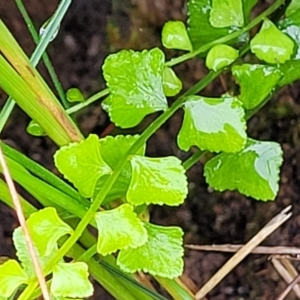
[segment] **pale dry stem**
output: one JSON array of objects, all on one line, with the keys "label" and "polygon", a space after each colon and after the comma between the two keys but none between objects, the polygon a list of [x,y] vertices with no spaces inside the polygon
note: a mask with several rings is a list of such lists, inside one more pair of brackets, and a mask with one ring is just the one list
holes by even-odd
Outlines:
[{"label": "pale dry stem", "polygon": [[283,300],[289,293],[293,288],[293,292],[294,291],[298,298],[300,298],[300,289],[298,285],[297,284],[300,278],[298,278],[299,276],[297,272],[292,265],[287,259],[283,258],[279,259],[274,257],[271,257],[271,261],[273,265],[276,270],[288,285],[286,289],[285,289],[277,299],[278,300]]},{"label": "pale dry stem", "polygon": [[3,153],[0,146],[0,164],[2,168],[4,177],[7,183],[14,205],[18,220],[22,229],[31,259],[33,263],[36,275],[37,276],[42,293],[45,300],[51,300],[50,296],[42,270],[35,251],[26,222],[25,218],[19,198],[14,184],[9,172]]},{"label": "pale dry stem", "polygon": [[[256,254],[277,255],[300,255],[300,248],[296,247],[284,246],[258,246],[251,251],[252,254]],[[185,245],[185,248],[193,250],[202,251],[206,251],[227,252],[236,252],[241,249],[244,245],[242,244],[237,244],[209,245],[197,245],[187,244],[189,245]],[[296,257],[293,259],[297,259]]]},{"label": "pale dry stem", "polygon": [[292,213],[290,211],[291,205],[283,210],[262,228],[253,238],[232,256],[214,276],[210,278],[210,279],[196,294],[196,299],[199,300],[206,296],[226,275],[250,253],[268,236],[274,231],[283,223],[291,217]]}]

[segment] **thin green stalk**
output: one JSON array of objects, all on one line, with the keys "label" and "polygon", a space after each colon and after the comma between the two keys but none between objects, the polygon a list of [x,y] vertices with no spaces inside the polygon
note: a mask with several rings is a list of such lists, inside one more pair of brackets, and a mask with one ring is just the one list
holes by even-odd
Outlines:
[{"label": "thin green stalk", "polygon": [[109,89],[107,88],[103,90],[98,92],[90,97],[85,101],[73,106],[66,110],[66,111],[68,114],[72,114],[86,107],[95,101],[99,99],[108,95],[109,93]]},{"label": "thin green stalk", "polygon": [[186,170],[190,169],[193,165],[197,163],[202,156],[206,153],[206,151],[198,150],[192,154],[189,158],[184,161],[182,165],[183,165],[184,169]]},{"label": "thin green stalk", "polygon": [[[51,78],[54,85],[63,104],[65,108],[68,108],[70,105],[68,101],[66,99],[64,91],[55,71],[52,65],[48,55],[45,48],[45,50],[42,56],[43,60]],[[24,20],[27,25],[28,29],[31,34],[34,41],[38,46],[40,39],[40,38],[30,17],[28,14],[26,9],[22,1],[23,0],[15,0],[17,6]]]},{"label": "thin green stalk", "polygon": [[246,111],[246,120],[250,120],[258,111],[268,103],[272,97],[274,93],[280,89],[281,87],[277,88],[275,88],[275,90],[259,104],[258,106],[251,110]]},{"label": "thin green stalk", "polygon": [[246,26],[240,30],[234,32],[230,34],[213,41],[204,45],[197,49],[189,53],[183,55],[179,57],[172,59],[168,62],[165,65],[170,67],[181,63],[185,61],[193,58],[201,53],[208,51],[210,48],[218,44],[223,44],[228,42],[237,38],[243,34],[249,31],[258,24],[264,19],[278,9],[285,1],[286,0],[278,0],[258,16]]},{"label": "thin green stalk", "polygon": [[32,55],[34,57],[36,57],[36,60],[32,60],[35,65],[45,51],[50,41],[59,28],[63,18],[67,12],[72,2],[72,0],[62,0],[58,6],[57,9],[51,18],[51,22],[50,20],[48,27],[47,25],[47,32],[41,36],[39,43],[40,46],[35,49]]},{"label": "thin green stalk", "polygon": [[97,254],[97,246],[94,242],[94,245],[93,245],[88,249],[81,254],[77,259],[79,261],[85,262],[92,258],[93,256]]}]

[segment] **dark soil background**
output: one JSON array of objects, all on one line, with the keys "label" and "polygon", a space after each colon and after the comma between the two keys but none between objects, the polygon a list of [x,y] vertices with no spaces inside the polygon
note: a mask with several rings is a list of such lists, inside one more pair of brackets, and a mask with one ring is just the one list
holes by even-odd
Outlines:
[{"label": "dark soil background", "polygon": [[[281,171],[280,190],[275,202],[258,202],[234,192],[217,193],[208,188],[203,178],[203,165],[201,161],[188,172],[189,182],[189,196],[184,205],[174,208],[165,207],[151,208],[152,221],[158,224],[181,226],[185,232],[185,243],[202,244],[241,244],[246,242],[276,214],[288,205],[293,204],[293,217],[262,243],[271,246],[300,246],[300,208],[299,199],[300,185],[299,153],[300,145],[300,125],[299,84],[295,84],[280,91],[267,106],[250,121],[248,131],[251,137],[262,140],[272,140],[280,143],[284,151],[284,163]],[[85,95],[90,95],[105,87],[100,70],[104,59],[108,54],[123,48],[141,49],[160,46],[160,34],[163,23],[171,19],[185,19],[185,0],[74,0],[57,37],[47,49],[64,88],[79,87]],[[265,255],[250,255],[221,282],[209,295],[208,299],[215,300],[260,299],[265,300],[274,299],[282,292],[286,285]],[[1,137],[19,150],[53,171],[52,155],[57,147],[47,138],[35,138],[27,134],[25,129],[29,119],[22,111],[16,108]],[[187,250],[185,254],[185,270],[198,287],[204,284],[222,265],[232,255],[212,252],[199,252]],[[175,155],[184,159],[188,155],[179,151],[176,145],[176,136],[181,124],[181,113],[177,113],[148,143],[148,155],[153,156]],[[21,16],[17,9],[13,0],[0,0],[0,16],[11,30],[28,55],[33,51],[34,45]],[[109,121],[98,103],[78,113],[77,119],[83,132],[87,134],[91,132],[99,134],[108,126]],[[15,256],[11,240],[12,231],[17,225],[14,212],[0,203],[0,256]],[[36,26],[40,27],[54,11],[57,5],[58,0],[23,0]],[[201,62],[194,60],[175,68],[180,78],[184,80],[185,89],[203,77],[206,71]],[[231,78],[225,76],[207,88],[203,93],[217,96],[221,94],[226,86],[225,82]],[[107,293],[98,288],[94,299],[113,299]],[[48,78],[44,67],[40,65],[39,70]],[[167,57],[179,54],[167,50]],[[295,294],[291,293],[286,299],[296,299]],[[2,92],[0,96],[3,105],[5,96]],[[267,3],[259,4],[258,9]],[[151,117],[145,121],[151,123]],[[117,128],[112,134],[118,133]]]}]

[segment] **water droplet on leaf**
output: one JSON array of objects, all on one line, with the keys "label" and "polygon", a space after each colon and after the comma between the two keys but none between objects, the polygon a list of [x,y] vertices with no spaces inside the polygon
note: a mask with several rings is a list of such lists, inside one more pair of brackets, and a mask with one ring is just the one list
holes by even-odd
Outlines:
[{"label": "water droplet on leaf", "polygon": [[[50,18],[45,22],[44,23],[39,30],[39,34],[41,38],[42,36],[47,34],[48,32],[48,26],[52,19],[53,18]],[[50,39],[50,42],[54,40],[56,37],[58,33],[60,26],[58,26],[56,30]]]}]

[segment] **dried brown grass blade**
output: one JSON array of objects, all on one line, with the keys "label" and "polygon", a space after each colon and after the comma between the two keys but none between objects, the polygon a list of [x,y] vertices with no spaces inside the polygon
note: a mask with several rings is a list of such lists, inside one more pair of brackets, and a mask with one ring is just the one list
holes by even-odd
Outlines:
[{"label": "dried brown grass blade", "polygon": [[196,294],[196,299],[199,300],[206,296],[225,276],[251,252],[255,248],[268,236],[275,230],[283,223],[291,217],[292,213],[290,211],[292,206],[289,206],[284,209],[276,216],[261,229],[256,235],[226,262],[223,266]]},{"label": "dried brown grass blade", "polygon": [[[294,280],[297,276],[298,275],[295,269],[290,265],[289,264],[288,269],[284,266],[284,264],[278,259],[273,257],[272,256],[271,261],[273,265],[276,270],[288,285],[287,289],[276,299],[284,299],[289,292],[290,292],[292,288],[293,290],[299,299],[300,297],[300,289],[299,287]],[[291,284],[294,283],[296,284]]]},{"label": "dried brown grass blade", "polygon": [[198,288],[194,282],[188,275],[184,273],[178,280],[180,280],[182,286],[183,283],[187,289],[188,288],[194,295],[197,292]]},{"label": "dried brown grass blade", "polygon": [[[300,255],[300,248],[295,247],[283,246],[259,246],[257,247],[250,252],[253,254],[265,254],[270,255],[275,254],[282,255],[284,254],[289,255]],[[193,250],[202,251],[206,251],[227,252],[236,252],[245,245],[240,244],[240,245],[227,244],[221,245],[197,245],[187,244],[189,245],[185,245],[185,248]]]},{"label": "dried brown grass blade", "polygon": [[[294,279],[287,287],[283,292],[277,299],[278,300],[284,300],[288,294],[289,294],[291,290],[295,288],[300,280],[300,273],[299,275],[294,278]],[[298,297],[299,299],[299,296]]]},{"label": "dried brown grass blade", "polygon": [[282,256],[281,261],[282,264],[293,278],[299,275],[298,274],[298,273],[294,267],[289,260],[284,257],[283,258]]}]

